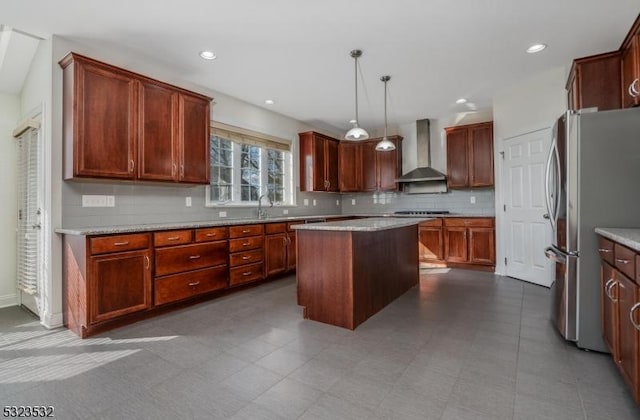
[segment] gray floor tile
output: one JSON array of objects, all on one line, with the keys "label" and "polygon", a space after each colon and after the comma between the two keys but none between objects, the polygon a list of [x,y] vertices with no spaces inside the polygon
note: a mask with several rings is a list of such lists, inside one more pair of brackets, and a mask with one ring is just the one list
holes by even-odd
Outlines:
[{"label": "gray floor tile", "polygon": [[267,369],[254,365],[249,365],[226,379],[220,385],[229,390],[240,398],[249,401],[253,400],[266,391],[278,382],[284,377],[275,373]]},{"label": "gray floor tile", "polygon": [[302,420],[334,420],[338,419],[345,420],[372,420],[377,418],[373,410],[359,405],[354,404],[332,395],[324,395],[304,413],[299,418]]},{"label": "gray floor tile", "polygon": [[384,382],[375,380],[352,373],[348,375],[344,376],[334,385],[327,392],[334,396],[353,404],[361,406],[371,410],[375,410],[382,400],[391,390],[393,386]]},{"label": "gray floor tile", "polygon": [[283,376],[287,376],[288,375],[299,367],[305,364],[311,357],[294,352],[282,349],[278,349],[260,359],[255,362],[256,365],[263,367]]},{"label": "gray floor tile", "polygon": [[533,396],[517,394],[516,397],[514,413],[514,420],[580,420],[584,419],[584,412],[581,406],[577,406],[573,404],[565,404],[547,400],[542,397],[538,398]]},{"label": "gray floor tile", "polygon": [[301,415],[323,395],[323,393],[311,387],[292,379],[285,378],[254,400],[253,403],[265,408],[279,416],[286,419],[296,419]]}]

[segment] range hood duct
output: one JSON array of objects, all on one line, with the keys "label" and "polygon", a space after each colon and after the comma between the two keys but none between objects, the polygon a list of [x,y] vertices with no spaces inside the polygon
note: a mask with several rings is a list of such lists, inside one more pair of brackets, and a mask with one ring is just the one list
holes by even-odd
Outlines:
[{"label": "range hood duct", "polygon": [[399,178],[395,181],[401,184],[404,192],[409,194],[416,193],[438,193],[447,192],[446,176],[442,173],[431,167],[430,132],[430,122],[428,119],[416,120],[416,133],[417,159],[418,167],[410,171]]}]

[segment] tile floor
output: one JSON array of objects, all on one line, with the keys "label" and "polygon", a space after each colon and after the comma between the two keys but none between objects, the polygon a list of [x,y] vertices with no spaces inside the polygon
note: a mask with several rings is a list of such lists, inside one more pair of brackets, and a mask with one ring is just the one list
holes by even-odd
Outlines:
[{"label": "tile floor", "polygon": [[81,341],[67,330],[46,330],[19,308],[0,309],[0,400],[3,405],[52,405],[59,419],[310,419],[438,419],[447,420],[554,419],[640,419],[640,415],[608,355],[581,351],[560,339],[548,322],[549,292],[545,288],[486,273],[453,270],[448,273],[424,273],[419,284],[353,332],[301,319],[301,309],[295,305],[295,279],[290,277]]}]

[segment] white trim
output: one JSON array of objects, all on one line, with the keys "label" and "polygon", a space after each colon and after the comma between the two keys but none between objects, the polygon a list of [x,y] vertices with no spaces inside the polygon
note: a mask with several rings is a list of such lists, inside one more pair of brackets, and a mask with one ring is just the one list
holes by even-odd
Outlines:
[{"label": "white trim", "polygon": [[50,329],[58,328],[63,326],[63,313],[56,313],[50,314],[45,311],[41,317],[41,323],[45,328]]},{"label": "white trim", "polygon": [[0,296],[0,308],[4,308],[18,305],[18,297],[17,293],[13,293],[13,294],[4,295]]}]

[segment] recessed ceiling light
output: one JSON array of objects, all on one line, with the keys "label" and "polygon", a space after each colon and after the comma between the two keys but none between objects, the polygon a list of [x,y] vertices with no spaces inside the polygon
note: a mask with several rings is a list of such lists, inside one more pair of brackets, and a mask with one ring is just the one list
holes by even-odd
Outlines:
[{"label": "recessed ceiling light", "polygon": [[274,105],[275,103],[275,101],[271,99],[267,99],[263,102],[265,102],[265,104],[270,105]]},{"label": "recessed ceiling light", "polygon": [[211,51],[201,51],[199,54],[201,58],[208,60],[212,60],[216,59],[216,55]]},{"label": "recessed ceiling light", "polygon": [[456,100],[456,104],[463,104],[467,102],[467,99],[463,98],[459,98],[461,99]]},{"label": "recessed ceiling light", "polygon": [[527,48],[526,52],[531,54],[539,52],[545,49],[548,46],[545,44],[534,44]]}]

